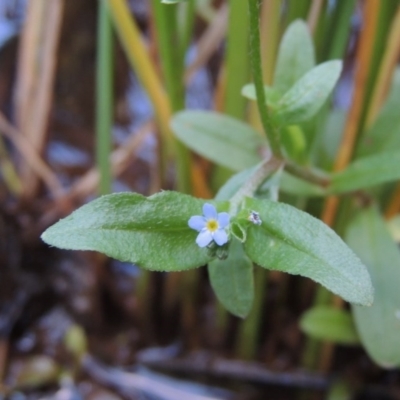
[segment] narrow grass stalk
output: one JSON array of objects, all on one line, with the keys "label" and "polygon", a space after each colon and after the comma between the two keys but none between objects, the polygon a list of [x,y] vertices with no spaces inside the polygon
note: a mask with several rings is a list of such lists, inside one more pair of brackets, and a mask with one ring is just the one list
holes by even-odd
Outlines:
[{"label": "narrow grass stalk", "polygon": [[272,85],[279,41],[281,32],[281,20],[282,0],[264,0],[261,13],[261,26],[260,30],[261,36],[261,50],[263,74],[264,82],[268,85]]},{"label": "narrow grass stalk", "polygon": [[207,62],[222,44],[225,37],[228,25],[228,21],[229,9],[227,4],[223,4],[215,14],[213,19],[196,43],[196,55],[187,68],[185,72],[185,82],[190,82],[195,72],[205,65]]},{"label": "narrow grass stalk", "polygon": [[178,4],[173,4],[169,5],[163,4],[158,0],[152,0],[152,8],[155,25],[155,32],[158,46],[157,47],[159,52],[163,75],[171,107],[174,112],[184,108],[184,89],[182,80],[183,64],[183,55],[179,45],[177,23],[177,12]]},{"label": "narrow grass stalk", "polygon": [[34,145],[29,140],[24,138],[21,132],[16,129],[9,123],[0,111],[0,134],[8,138],[13,144],[18,151],[24,158],[24,159],[30,167],[44,182],[51,193],[54,199],[58,199],[62,197],[64,193],[64,190],[57,176],[47,164],[43,160],[35,149]]},{"label": "narrow grass stalk", "polygon": [[195,270],[184,271],[182,274],[182,278],[179,289],[181,293],[180,298],[180,306],[182,314],[182,325],[184,333],[184,337],[187,347],[193,350],[199,346],[198,314],[198,296],[200,276],[201,271],[197,269]]},{"label": "narrow grass stalk", "polygon": [[21,180],[7,151],[3,138],[0,135],[0,169],[2,177],[8,189],[14,196],[18,197],[21,195],[23,186]]},{"label": "narrow grass stalk", "polygon": [[[227,45],[223,68],[219,78],[219,85],[216,91],[217,95],[222,93],[221,97],[222,101],[215,100],[217,111],[222,111],[226,114],[239,119],[244,119],[246,112],[246,100],[241,94],[241,90],[244,85],[249,82],[249,77],[250,69],[249,58],[242,55],[248,55],[248,38],[249,18],[246,1],[236,1],[234,0],[229,2],[229,13],[227,37]],[[232,174],[232,170],[219,166],[214,166],[212,187],[220,188]],[[218,314],[223,315],[223,309]],[[223,307],[219,305],[216,307]]]},{"label": "narrow grass stalk", "polygon": [[217,332],[218,344],[219,346],[223,346],[224,334],[226,334],[228,328],[229,318],[230,314],[229,313],[223,305],[216,299],[215,300],[215,328]]},{"label": "narrow grass stalk", "polygon": [[[350,161],[355,148],[357,136],[359,131],[365,99],[366,84],[373,54],[373,50],[371,45],[378,25],[379,3],[375,0],[367,0],[364,4],[363,14],[364,28],[360,35],[356,58],[356,65],[355,84],[352,104],[347,119],[341,144],[336,159],[334,166],[334,171],[339,171],[345,168]],[[321,219],[328,225],[334,226],[339,204],[339,197],[330,197],[326,200]],[[334,346],[330,344],[325,344],[322,349],[319,355],[320,359],[320,367],[324,372],[329,368],[332,358]],[[335,296],[333,302],[333,306],[340,307],[343,305],[343,300]],[[318,289],[318,291],[326,289]]]},{"label": "narrow grass stalk", "polygon": [[281,157],[281,153],[279,137],[279,133],[271,121],[266,104],[265,94],[264,89],[263,76],[261,64],[260,41],[259,22],[259,0],[248,0],[250,20],[250,46],[252,70],[253,77],[257,98],[257,105],[261,121],[264,131],[267,136],[272,151],[277,157]]},{"label": "narrow grass stalk", "polygon": [[[260,40],[261,49],[262,67],[264,83],[268,85],[272,84],[279,40],[281,33],[281,13],[283,0],[266,0],[262,2],[260,30],[261,37]],[[262,131],[263,128],[261,122],[260,117],[256,103],[252,102],[249,105],[248,119],[255,129]]]},{"label": "narrow grass stalk", "polygon": [[45,4],[43,1],[31,1],[27,3],[25,19],[19,42],[18,54],[17,75],[14,100],[16,124],[19,130],[23,131],[24,125],[30,116],[31,108],[31,93],[33,85],[33,81],[35,76],[35,64],[33,61],[36,57],[35,53],[40,42],[41,31]]},{"label": "narrow grass stalk", "polygon": [[[57,57],[57,51],[61,30],[64,2],[60,0],[56,0],[49,3],[43,0],[29,2],[26,26],[23,31],[20,50],[16,94],[16,110],[18,127],[23,135],[28,138],[40,155],[44,151],[48,130],[48,125],[52,102],[54,81]],[[22,176],[24,181],[23,196],[28,199],[35,195],[39,187],[39,178],[29,165],[24,165]]]},{"label": "narrow grass stalk", "polygon": [[178,11],[177,21],[178,25],[179,51],[182,57],[185,62],[185,56],[190,45],[192,39],[193,29],[195,21],[196,13],[196,2],[192,0],[191,1],[180,3]]},{"label": "narrow grass stalk", "polygon": [[[231,73],[228,80],[227,65],[232,62],[232,54],[230,54],[231,47],[228,43],[233,43],[230,37],[231,33],[229,30],[232,23],[231,18],[236,18],[234,9],[239,6],[242,6],[242,2],[234,1],[228,7],[227,3],[221,5],[201,37],[197,42],[198,50],[198,54],[186,71],[186,80],[188,81],[198,67],[204,64],[224,41],[226,42],[226,50],[224,56],[224,61],[218,72],[218,79],[214,93],[214,111],[221,112],[241,118],[244,118],[244,107],[241,114],[239,110],[240,108],[241,98],[240,91],[241,87],[240,82],[245,82],[246,77],[243,80],[242,68],[245,57],[241,57],[240,62],[236,57],[234,62],[239,61],[237,72],[238,72],[237,78],[238,82],[234,82],[236,75]],[[211,175],[210,186],[214,193],[231,177],[232,173],[230,169],[215,165],[210,165],[213,170]],[[241,39],[245,38],[245,41],[239,39],[237,50],[239,52],[247,50],[240,47],[244,44],[247,44],[247,31],[242,31]],[[237,27],[238,30],[243,28],[242,21]],[[226,95],[229,90],[229,96]],[[231,103],[227,106],[227,102]]]},{"label": "narrow grass stalk", "polygon": [[[343,136],[334,166],[334,171],[339,171],[344,169],[350,161],[355,147],[360,125],[365,98],[366,87],[366,83],[368,79],[369,68],[373,54],[373,50],[371,45],[376,31],[378,19],[377,20],[379,4],[376,0],[366,0],[364,8],[364,29],[360,36],[356,58],[356,65],[355,84],[352,104],[347,118]],[[322,220],[329,225],[333,225],[338,205],[338,197],[331,197],[327,199],[323,213]]]},{"label": "narrow grass stalk", "polygon": [[225,113],[236,118],[243,119],[245,114],[246,99],[241,94],[241,89],[249,81],[249,58],[243,55],[248,54],[248,36],[249,20],[246,1],[231,1],[229,11],[228,39],[226,56],[225,60],[226,78],[225,104],[224,109]]},{"label": "narrow grass stalk", "polygon": [[339,1],[335,3],[333,12],[328,15],[326,19],[322,19],[323,23],[321,37],[324,39],[318,42],[318,59],[322,60],[339,59],[343,58],[347,44],[351,27],[351,19],[354,12],[356,1],[354,0],[347,0],[345,1]]},{"label": "narrow grass stalk", "polygon": [[154,285],[152,285],[151,279],[152,275],[151,271],[141,269],[140,274],[136,282],[136,288],[135,290],[138,304],[137,311],[139,325],[142,332],[142,336],[148,343],[154,340],[154,336],[152,324],[152,313],[151,306],[152,302],[151,300],[154,294],[153,291]]},{"label": "narrow grass stalk", "polygon": [[308,14],[307,19],[307,23],[310,31],[313,36],[316,29],[324,4],[324,0],[312,0],[312,1]]},{"label": "narrow grass stalk", "polygon": [[305,20],[307,17],[309,11],[310,5],[311,0],[289,0],[287,3],[287,8],[286,25],[288,25],[295,20],[299,18]]},{"label": "narrow grass stalk", "polygon": [[251,359],[255,357],[258,343],[258,338],[261,319],[264,307],[263,308],[268,278],[268,271],[258,267],[255,271],[255,297],[252,310],[247,318],[240,325],[236,343],[236,356],[243,359]]},{"label": "narrow grass stalk", "polygon": [[374,32],[373,39],[372,36],[370,46],[373,47],[373,51],[369,67],[368,77],[365,94],[365,98],[362,116],[360,122],[360,130],[364,127],[371,99],[376,86],[380,82],[377,82],[377,78],[387,46],[387,39],[392,21],[394,16],[394,10],[398,3],[397,1],[390,0],[383,2],[376,1],[375,9],[378,13],[377,18],[377,23]]},{"label": "narrow grass stalk", "polygon": [[[366,127],[370,126],[374,121],[377,116],[387,94],[394,71],[396,67],[398,58],[400,54],[400,6],[398,6],[396,14],[393,21],[387,42],[386,49],[379,72],[375,88],[370,105],[366,120]],[[400,185],[398,182],[385,210],[385,217],[390,218],[396,215],[400,210]]]},{"label": "narrow grass stalk", "polygon": [[113,58],[112,28],[107,6],[105,0],[99,1],[98,28],[97,36],[98,46],[96,78],[96,157],[97,167],[100,174],[100,178],[98,190],[99,194],[111,193],[111,186],[112,182],[110,160],[112,135],[113,113]]},{"label": "narrow grass stalk", "polygon": [[397,64],[397,61],[400,55],[400,6],[398,6],[395,16],[391,25],[389,34],[386,43],[383,47],[385,51],[383,55],[382,60],[377,77],[374,89],[366,118],[366,127],[368,128],[376,118],[381,107],[388,92],[394,71]]},{"label": "narrow grass stalk", "polygon": [[[158,0],[153,0],[152,4],[156,28],[158,46],[161,58],[161,63],[170,104],[173,112],[184,109],[185,105],[185,90],[183,82],[184,61],[186,49],[180,45],[177,13],[179,5],[167,5],[163,4]],[[189,150],[180,142],[175,139],[177,171],[177,189],[182,192],[187,193],[191,193],[191,159]],[[185,38],[186,42],[189,39]]]},{"label": "narrow grass stalk", "polygon": [[142,41],[141,35],[136,23],[132,17],[126,1],[124,0],[108,0],[108,6],[118,35],[131,65],[149,97],[154,109],[161,133],[162,147],[165,157],[173,155],[172,136],[169,126],[171,114],[171,107],[167,96],[147,51]]}]

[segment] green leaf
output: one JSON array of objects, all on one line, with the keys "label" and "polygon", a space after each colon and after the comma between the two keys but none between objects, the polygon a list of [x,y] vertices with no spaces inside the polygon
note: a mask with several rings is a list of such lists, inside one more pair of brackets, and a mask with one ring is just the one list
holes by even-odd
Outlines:
[{"label": "green leaf", "polygon": [[321,197],[326,195],[326,190],[320,186],[311,183],[294,176],[285,172],[282,175],[281,181],[280,190],[286,193],[300,196],[313,197]]},{"label": "green leaf", "polygon": [[[264,86],[264,89],[266,104],[271,107],[274,108],[274,107],[280,99],[281,95],[272,88],[268,86]],[[257,97],[256,93],[255,86],[254,84],[247,84],[241,89],[241,94],[245,97],[250,100],[256,101]]]},{"label": "green leaf", "polygon": [[337,109],[332,109],[323,122],[318,124],[318,126],[312,147],[312,156],[311,154],[312,163],[325,170],[330,171],[333,169],[334,162],[340,145],[347,115],[347,110]]},{"label": "green leaf", "polygon": [[[199,248],[195,242],[197,232],[188,227],[188,220],[192,215],[202,215],[202,206],[206,201],[175,192],[165,191],[147,198],[139,194],[133,193],[121,193],[103,196],[80,208],[45,231],[42,235],[42,239],[48,244],[65,249],[98,251],[117,259],[134,263],[146,269],[162,271],[174,271],[195,268],[206,264],[211,259],[208,255],[206,249]],[[219,210],[227,211],[228,203],[220,202],[215,204]]]},{"label": "green leaf", "polygon": [[232,198],[242,186],[250,177],[254,172],[258,168],[255,166],[244,170],[234,175],[220,188],[215,197],[216,200],[228,200]]},{"label": "green leaf", "polygon": [[280,44],[273,83],[275,89],[282,93],[286,92],[307,72],[313,68],[315,64],[314,48],[308,27],[304,21],[300,20],[296,20],[290,24],[285,33]]},{"label": "green leaf", "polygon": [[382,110],[373,124],[364,134],[357,150],[357,157],[364,157],[369,155],[392,150],[393,149],[400,148],[400,134],[399,136],[400,126],[400,68],[397,68],[392,81],[390,94]]},{"label": "green leaf", "polygon": [[354,325],[351,313],[347,311],[326,306],[319,306],[311,309],[304,313],[301,318],[300,325],[303,332],[316,339],[329,341],[345,345],[351,345],[358,344],[360,341]]},{"label": "green leaf", "polygon": [[244,254],[243,245],[237,240],[233,239],[230,245],[228,258],[224,260],[217,259],[209,263],[208,270],[211,284],[219,301],[223,304],[226,309],[236,316],[244,318],[250,312],[254,297],[254,290],[253,267],[251,260]]},{"label": "green leaf", "polygon": [[[259,167],[259,164],[257,166],[250,168],[244,170],[234,175],[222,186],[218,192],[215,197],[216,200],[228,200],[232,198],[251,177]],[[269,195],[272,188],[275,190],[275,188],[279,183],[280,175],[279,171],[265,178],[265,180],[258,189],[255,196],[259,195],[262,197]]]},{"label": "green leaf", "polygon": [[377,210],[372,207],[361,212],[349,225],[346,235],[346,241],[359,256],[368,269],[370,274],[375,291],[375,296],[373,306],[367,308],[354,306],[352,309],[354,314],[356,326],[362,342],[371,358],[382,367],[388,368],[400,366],[400,298],[399,294],[400,282],[400,252],[390,235],[383,219]]},{"label": "green leaf", "polygon": [[333,175],[329,191],[334,194],[357,190],[400,179],[400,150],[387,152],[361,158],[353,162],[344,170]]},{"label": "green leaf", "polygon": [[267,144],[266,140],[256,131],[251,126],[231,117],[213,112],[201,111],[183,111],[174,115],[171,126],[177,137],[189,148],[215,163],[227,167],[237,172],[255,165],[262,160],[261,153],[266,148]]},{"label": "green leaf", "polygon": [[248,228],[245,249],[246,253],[254,262],[263,267],[308,277],[321,284],[347,301],[363,305],[370,305],[373,300],[373,290],[367,269],[356,256],[333,230],[319,220],[291,206],[282,203],[246,198],[245,207],[259,212],[262,222],[260,226],[253,225]]},{"label": "green leaf", "polygon": [[308,120],[316,114],[323,105],[332,91],[338,80],[342,69],[342,62],[339,60],[332,60],[321,64],[315,67],[304,75],[300,80],[295,83],[293,87],[286,92],[277,104],[276,117],[280,119],[284,125],[289,125]]}]

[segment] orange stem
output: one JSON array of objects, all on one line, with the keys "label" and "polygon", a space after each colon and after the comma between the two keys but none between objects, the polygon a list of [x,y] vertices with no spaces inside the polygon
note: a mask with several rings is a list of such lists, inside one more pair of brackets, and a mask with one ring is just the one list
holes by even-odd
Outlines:
[{"label": "orange stem", "polygon": [[[356,57],[356,70],[354,84],[354,93],[351,107],[347,119],[342,140],[334,166],[334,172],[339,171],[344,169],[350,162],[353,154],[360,126],[360,122],[366,90],[370,64],[373,54],[373,48],[372,44],[374,40],[378,23],[379,7],[380,3],[379,0],[365,0],[363,12],[363,29],[361,32]],[[339,203],[338,199],[330,197],[326,200],[321,219],[327,224],[332,226],[335,219]]]},{"label": "orange stem", "polygon": [[[358,133],[360,129],[360,124],[365,96],[370,66],[373,54],[373,44],[378,24],[379,8],[380,4],[379,0],[366,0],[364,4],[363,13],[363,28],[360,35],[356,56],[356,71],[354,81],[354,93],[351,107],[347,118],[343,136],[334,166],[334,171],[344,170],[351,160],[354,150]],[[337,213],[340,201],[338,197],[328,197],[325,203],[321,219],[328,225],[333,226]],[[321,350],[320,365],[320,369],[326,372],[330,367],[332,361],[334,346],[330,343],[326,343]],[[333,300],[333,306],[340,308],[344,305],[344,301],[336,295]]]}]

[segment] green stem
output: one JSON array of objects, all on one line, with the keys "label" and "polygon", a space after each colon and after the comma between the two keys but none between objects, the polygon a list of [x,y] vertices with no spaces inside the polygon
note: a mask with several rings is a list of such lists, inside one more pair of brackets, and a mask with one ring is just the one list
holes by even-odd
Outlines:
[{"label": "green stem", "polygon": [[311,0],[291,0],[293,1],[288,1],[288,9],[287,16],[285,21],[286,25],[288,25],[292,22],[297,19],[306,19],[310,5]]},{"label": "green stem", "polygon": [[179,51],[184,63],[186,53],[191,41],[193,30],[196,14],[196,0],[189,0],[188,2],[179,4],[178,19],[179,35],[179,39],[180,46]]},{"label": "green stem", "polygon": [[373,48],[374,48],[370,63],[367,85],[362,115],[360,121],[361,131],[364,126],[366,117],[373,92],[374,87],[377,82],[377,78],[385,49],[386,49],[386,44],[387,38],[394,14],[393,10],[395,10],[397,4],[393,1],[381,2],[378,18],[378,25],[374,39]]},{"label": "green stem", "polygon": [[285,168],[287,171],[293,175],[311,183],[321,186],[325,188],[330,184],[330,179],[329,175],[322,171],[314,168],[309,168],[301,166],[291,161],[287,160]]},{"label": "green stem", "polygon": [[230,212],[232,215],[236,214],[238,208],[245,198],[253,196],[256,191],[259,187],[271,174],[275,172],[285,164],[280,160],[273,157],[266,160],[265,160],[257,167],[249,178],[230,200]]},{"label": "green stem", "polygon": [[96,83],[97,100],[96,105],[96,154],[97,166],[100,173],[99,194],[105,194],[110,192],[112,179],[110,162],[111,142],[111,136],[113,120],[113,58],[112,27],[110,17],[107,8],[106,1],[102,0],[99,4],[98,27],[98,49]]},{"label": "green stem", "polygon": [[261,18],[261,28],[260,32],[261,36],[261,53],[263,69],[264,82],[268,85],[272,85],[277,54],[280,35],[281,33],[281,19],[280,15],[282,8],[282,0],[269,0],[264,3]]},{"label": "green stem", "polygon": [[351,20],[354,10],[356,4],[356,0],[349,0],[342,2],[337,2],[331,20],[330,24],[327,24],[327,28],[323,36],[323,40],[321,44],[322,49],[321,50],[322,60],[339,59],[343,58],[349,37],[349,33],[351,28]]},{"label": "green stem", "polygon": [[[260,45],[259,20],[259,0],[248,0],[250,20],[250,49],[253,78],[256,91],[257,103],[259,113],[262,125],[268,139],[273,155],[279,162],[284,159],[281,151],[279,133],[279,129],[274,123],[269,114],[266,102],[263,82],[263,78],[261,62]],[[326,187],[329,183],[329,178],[321,173],[314,170],[299,166],[290,161],[285,161],[286,169],[294,175],[311,182]]]},{"label": "green stem", "polygon": [[242,359],[253,359],[256,354],[258,335],[264,309],[263,307],[267,285],[268,279],[268,271],[258,267],[255,271],[255,297],[252,310],[247,318],[241,323],[236,344],[236,356]]},{"label": "green stem", "polygon": [[319,185],[323,187],[327,187],[330,181],[329,177],[322,172],[312,169],[305,168],[289,161],[284,161],[272,156],[259,164],[252,174],[243,185],[230,200],[231,205],[230,210],[230,214],[235,214],[239,206],[243,201],[245,197],[251,197],[266,179],[273,173],[283,167],[292,174],[305,180]]},{"label": "green stem", "polygon": [[244,54],[248,54],[248,38],[249,20],[247,10],[247,5],[245,1],[238,1],[232,0],[229,5],[229,17],[228,36],[226,58],[226,88],[224,109],[225,113],[239,119],[243,119],[245,115],[246,105],[246,99],[240,95],[242,87],[249,81],[249,62],[248,57],[243,57]]},{"label": "green stem", "polygon": [[250,46],[251,62],[253,78],[256,91],[258,111],[259,111],[261,122],[270,144],[273,154],[282,159],[278,129],[274,125],[270,117],[266,103],[263,80],[260,49],[259,17],[259,0],[248,0],[250,20]]},{"label": "green stem", "polygon": [[22,182],[9,155],[3,139],[0,133],[0,170],[4,181],[8,189],[13,195],[17,197],[21,195],[22,190],[23,186]]},{"label": "green stem", "polygon": [[[223,113],[241,120],[245,120],[247,100],[240,95],[242,87],[249,82],[250,65],[248,57],[242,56],[249,53],[248,33],[249,29],[249,19],[246,1],[229,0],[229,16],[227,38],[227,45],[224,62],[225,74],[225,83]],[[213,168],[211,183],[211,188],[216,192],[232,175],[232,170],[216,164]]]},{"label": "green stem", "polygon": [[[174,112],[184,109],[185,103],[185,94],[183,81],[182,77],[184,68],[184,55],[185,49],[181,46],[174,45],[178,36],[177,15],[178,5],[166,5],[157,0],[152,1],[155,22],[157,27],[156,32],[159,48],[163,73],[172,110]],[[191,193],[190,158],[190,152],[182,143],[176,140],[175,145],[177,157],[177,189],[182,192],[187,193]],[[182,40],[189,41],[186,38]],[[185,35],[189,35],[186,31]]]}]

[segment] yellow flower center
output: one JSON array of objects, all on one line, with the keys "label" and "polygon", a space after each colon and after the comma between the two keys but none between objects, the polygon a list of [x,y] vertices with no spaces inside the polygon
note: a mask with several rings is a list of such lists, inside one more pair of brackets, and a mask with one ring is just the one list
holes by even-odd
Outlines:
[{"label": "yellow flower center", "polygon": [[206,226],[207,230],[211,232],[215,232],[219,227],[218,221],[214,219],[211,219],[206,222]]}]

